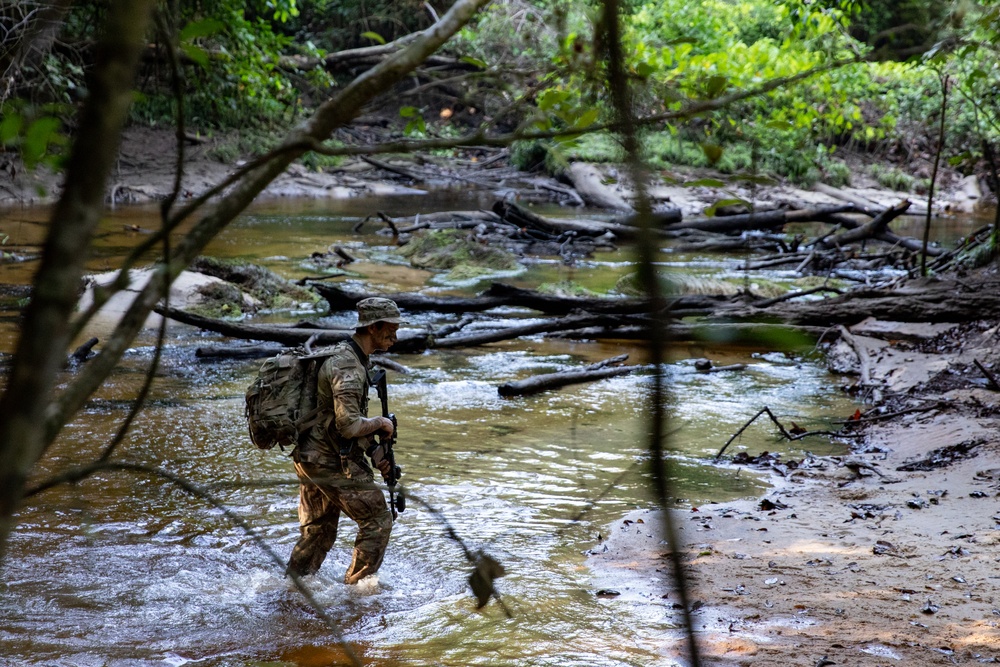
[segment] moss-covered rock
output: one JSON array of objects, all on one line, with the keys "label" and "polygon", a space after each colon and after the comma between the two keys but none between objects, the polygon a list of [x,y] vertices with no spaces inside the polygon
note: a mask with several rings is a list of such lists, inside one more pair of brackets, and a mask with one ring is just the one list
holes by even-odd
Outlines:
[{"label": "moss-covered rock", "polygon": [[509,272],[520,268],[517,256],[501,247],[483,244],[472,234],[463,230],[435,230],[414,236],[407,245],[400,248],[399,252],[416,268],[449,271],[448,279],[458,281],[474,279],[502,272]]},{"label": "moss-covered rock", "polygon": [[216,318],[239,317],[246,311],[254,311],[259,303],[234,284],[221,281],[203,284],[195,290],[200,296],[196,305],[191,306],[188,310],[202,316]]},{"label": "moss-covered rock", "polygon": [[[273,310],[292,309],[303,303],[316,304],[321,299],[314,291],[297,285],[281,277],[264,267],[240,260],[227,260],[203,256],[196,259],[191,266],[191,270],[223,280],[237,291],[250,295],[256,304],[256,308]],[[230,290],[212,288],[213,294],[206,297],[210,303],[205,304],[210,308],[221,307],[227,303],[236,308],[243,300],[233,299],[234,293]]]}]

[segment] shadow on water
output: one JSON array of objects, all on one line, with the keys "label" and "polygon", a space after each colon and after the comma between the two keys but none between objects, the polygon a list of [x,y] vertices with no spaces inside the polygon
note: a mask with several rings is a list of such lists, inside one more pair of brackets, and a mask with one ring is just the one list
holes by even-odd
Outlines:
[{"label": "shadow on water", "polygon": [[[651,377],[637,374],[518,399],[500,399],[495,386],[509,379],[576,366],[623,353],[641,362],[642,347],[624,342],[583,343],[536,338],[478,348],[397,357],[412,373],[390,373],[392,410],[400,417],[399,458],[407,491],[438,509],[472,549],[483,549],[504,564],[509,574],[497,583],[514,617],[509,620],[494,603],[478,613],[467,589],[468,565],[439,522],[413,502],[395,525],[388,555],[377,579],[349,588],[339,582],[349,563],[354,527],[348,519],[321,573],[309,582],[366,664],[521,665],[673,665],[676,613],[665,599],[611,600],[597,598],[582,554],[597,545],[600,533],[632,509],[652,506],[645,463],[646,417]],[[0,665],[338,665],[343,656],[318,618],[256,544],[212,507],[157,478],[130,473],[102,473],[82,482],[49,491],[24,507],[4,564],[0,600]],[[243,392],[259,361],[197,362],[192,350],[221,338],[175,326],[149,403],[119,453],[122,458],[166,469],[208,489],[249,524],[284,558],[297,537],[297,486],[289,463],[277,452],[257,452],[244,433]],[[682,506],[759,495],[767,486],[751,472],[707,463],[726,439],[765,404],[781,418],[818,430],[853,412],[855,405],[839,391],[839,380],[802,355],[703,344],[676,348],[668,370],[672,397],[677,502]],[[255,210],[219,239],[212,253],[261,260],[287,275],[310,272],[300,258],[334,242],[387,246],[384,236],[349,231],[371,202],[351,202],[354,209],[333,214],[290,207]],[[94,457],[119,426],[151,357],[151,335],[145,334],[81,417],[68,427],[41,465],[40,478]],[[843,452],[844,444],[821,439],[782,444],[769,424],[758,422],[730,450],[776,451],[787,457]],[[533,266],[524,281],[565,277],[569,270],[594,284],[607,284],[628,270],[625,251],[579,267]],[[744,373],[696,374],[692,359],[707,355],[720,364],[747,363]],[[381,288],[412,288],[413,275],[401,270],[382,277]],[[618,483],[575,522],[569,521],[618,479]],[[441,324],[446,318],[420,315],[413,324]],[[328,320],[349,324],[350,314],[333,314]]]}]

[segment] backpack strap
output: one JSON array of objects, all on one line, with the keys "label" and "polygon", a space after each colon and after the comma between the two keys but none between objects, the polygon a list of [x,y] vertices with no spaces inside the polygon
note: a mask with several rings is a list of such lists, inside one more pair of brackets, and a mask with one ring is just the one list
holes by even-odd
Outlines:
[{"label": "backpack strap", "polygon": [[[348,463],[349,456],[354,444],[354,440],[349,440],[340,436],[340,459],[343,474],[349,479],[351,475]],[[356,341],[351,337],[346,341],[365,371],[365,377],[367,378],[369,363],[369,359]],[[366,383],[365,391],[368,388]]]}]

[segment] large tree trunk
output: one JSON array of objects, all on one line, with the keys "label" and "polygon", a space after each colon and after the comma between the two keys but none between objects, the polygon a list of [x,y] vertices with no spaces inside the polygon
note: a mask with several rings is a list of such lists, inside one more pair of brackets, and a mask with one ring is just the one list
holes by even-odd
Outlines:
[{"label": "large tree trunk", "polygon": [[116,157],[121,133],[132,96],[132,83],[155,3],[150,0],[118,0],[108,8],[108,21],[98,47],[97,63],[90,82],[88,99],[80,118],[80,130],[71,154],[65,189],[53,212],[41,263],[35,278],[33,295],[25,314],[6,389],[0,401],[0,558],[28,475],[49,440],[38,426],[46,421],[52,387],[70,341],[69,320],[75,306],[78,286],[91,238],[102,211],[106,180]]}]

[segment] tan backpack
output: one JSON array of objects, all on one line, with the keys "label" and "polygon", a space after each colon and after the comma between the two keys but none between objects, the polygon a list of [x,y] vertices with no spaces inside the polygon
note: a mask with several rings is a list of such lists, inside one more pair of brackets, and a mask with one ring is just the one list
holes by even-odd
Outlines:
[{"label": "tan backpack", "polygon": [[245,412],[251,440],[259,449],[268,450],[277,445],[284,451],[286,446],[294,448],[299,442],[301,435],[325,419],[329,420],[332,415],[324,415],[316,405],[317,375],[321,364],[331,354],[300,356],[293,353],[281,353],[263,362],[256,378],[247,389],[245,397]]}]

